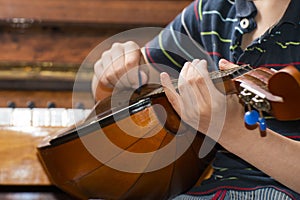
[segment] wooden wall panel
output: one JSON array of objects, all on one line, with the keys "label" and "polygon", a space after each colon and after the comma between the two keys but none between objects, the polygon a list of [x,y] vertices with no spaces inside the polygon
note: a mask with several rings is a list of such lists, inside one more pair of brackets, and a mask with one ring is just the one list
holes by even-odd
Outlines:
[{"label": "wooden wall panel", "polygon": [[[54,101],[58,107],[71,107],[72,101],[72,90],[55,92],[51,91],[30,91],[31,87],[24,91],[18,91],[18,84],[13,88],[1,88],[1,85],[9,85],[15,84],[13,75],[20,76],[16,69],[21,65],[22,73],[30,75],[35,68],[37,64],[43,63],[65,67],[72,66],[72,70],[78,67],[91,50],[102,41],[113,35],[132,28],[153,26],[162,27],[168,23],[186,6],[193,1],[188,0],[93,0],[0,0],[0,74],[0,107],[5,107],[8,101],[14,101],[18,107],[26,107],[27,101],[34,101],[37,107],[45,107],[48,101]],[[44,173],[36,156],[36,146],[42,137],[36,135],[42,130],[31,130],[27,134],[23,131],[15,131],[13,127],[0,127],[0,157],[2,161],[0,167],[0,185],[46,185],[51,184]],[[16,169],[22,169],[25,176],[21,178],[12,175],[19,171]],[[7,74],[11,82],[4,84],[1,81],[6,81],[6,71],[12,72]],[[47,129],[44,136],[55,130]],[[28,80],[32,80],[34,76],[28,76]],[[21,87],[22,83],[17,82]]]},{"label": "wooden wall panel", "polygon": [[76,23],[80,22],[85,23],[105,23],[112,24],[110,23],[121,24],[150,24],[159,25],[167,23],[187,5],[192,1],[180,0],[175,1],[167,0],[155,0],[157,1],[149,0],[108,0],[110,1],[102,0],[42,0],[44,1],[36,0],[29,0],[25,1],[13,0],[0,0],[0,18],[4,19],[21,18],[33,19],[37,20],[53,22],[71,22]]},{"label": "wooden wall panel", "polygon": [[[133,28],[154,26],[157,27],[163,27],[170,21],[186,6],[192,2],[187,0],[156,0],[152,1],[148,0],[41,0],[30,0],[26,1],[12,0],[0,0],[0,40],[1,44],[0,51],[0,70],[5,66],[11,66],[13,62],[16,68],[18,64],[32,65],[32,63],[48,62],[52,65],[62,64],[71,65],[79,67],[82,62],[90,52],[94,48],[104,40],[114,35]],[[148,35],[143,37],[149,39]],[[102,52],[98,52],[100,57]]]}]

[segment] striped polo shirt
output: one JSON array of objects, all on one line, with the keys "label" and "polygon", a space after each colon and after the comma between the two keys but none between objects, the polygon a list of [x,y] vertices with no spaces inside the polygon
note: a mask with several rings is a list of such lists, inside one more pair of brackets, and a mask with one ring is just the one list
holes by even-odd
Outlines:
[{"label": "striped polo shirt", "polygon": [[[148,61],[159,71],[170,71],[169,68],[179,72],[186,61],[190,61],[197,58],[208,60],[209,70],[212,71],[218,69],[217,63],[222,57],[236,64],[250,64],[253,68],[262,67],[280,69],[289,65],[294,65],[300,70],[300,0],[292,0],[285,13],[282,19],[244,49],[240,48],[243,34],[253,31],[256,27],[255,17],[257,13],[256,8],[252,1],[244,0],[198,0],[193,2],[187,7],[158,35],[151,41],[145,45],[145,50]],[[291,199],[300,199],[299,194],[287,188],[249,164],[228,152],[222,150],[217,153],[216,158],[213,164],[214,169],[214,173],[210,179],[202,183],[200,187],[192,189],[188,194],[191,195],[206,195],[215,194],[224,190],[253,191],[257,191],[263,188],[267,188],[282,192],[287,197]],[[295,140],[300,140],[300,121],[278,121],[274,119],[267,120],[268,127],[285,136]]]},{"label": "striped polo shirt", "polygon": [[299,70],[300,62],[300,24],[300,16],[299,12],[300,8],[300,2],[296,0],[292,0],[286,12],[281,20],[253,42],[244,51],[240,46],[243,33],[250,32],[256,28],[256,23],[254,19],[257,12],[253,2],[246,0],[199,0],[193,2],[186,8],[153,40],[146,45],[146,54],[149,61],[160,70],[165,70],[160,66],[155,64],[162,64],[178,70],[182,67],[185,61],[197,58],[206,58],[203,52],[203,50],[211,57],[216,67],[219,59],[224,58],[238,64],[249,64],[253,67],[266,67],[278,69],[288,65],[295,65]]}]

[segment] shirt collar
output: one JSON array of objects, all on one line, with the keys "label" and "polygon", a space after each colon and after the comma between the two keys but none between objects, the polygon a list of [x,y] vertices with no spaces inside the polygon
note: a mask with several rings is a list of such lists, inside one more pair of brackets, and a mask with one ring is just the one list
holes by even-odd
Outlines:
[{"label": "shirt collar", "polygon": [[237,15],[238,18],[253,17],[256,15],[257,11],[255,6],[253,2],[249,0],[235,0],[236,9]]},{"label": "shirt collar", "polygon": [[[291,1],[283,17],[280,22],[280,23],[289,22],[299,26],[300,23],[300,16],[299,12],[300,8],[300,1],[298,0],[291,0]],[[251,0],[235,0],[237,16],[238,18],[253,17],[256,15],[257,11],[257,10],[254,4]]]},{"label": "shirt collar", "polygon": [[298,0],[291,0],[291,1],[283,17],[280,21],[280,23],[288,22],[292,23],[296,25],[299,25],[300,21],[300,16],[299,12],[300,8],[300,1]]}]

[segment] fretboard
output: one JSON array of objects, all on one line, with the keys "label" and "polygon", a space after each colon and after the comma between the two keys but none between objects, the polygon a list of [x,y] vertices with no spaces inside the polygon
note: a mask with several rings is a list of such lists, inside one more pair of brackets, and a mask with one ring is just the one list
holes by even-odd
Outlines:
[{"label": "fretboard", "polygon": [[[221,81],[229,79],[233,79],[242,75],[254,69],[248,65],[243,65],[241,66],[225,70],[215,71],[210,72],[209,75],[211,80],[214,81]],[[147,94],[146,97],[151,96],[157,94],[163,93],[163,87],[160,87]],[[175,88],[176,89],[177,89],[178,79],[172,79],[172,83]]]}]

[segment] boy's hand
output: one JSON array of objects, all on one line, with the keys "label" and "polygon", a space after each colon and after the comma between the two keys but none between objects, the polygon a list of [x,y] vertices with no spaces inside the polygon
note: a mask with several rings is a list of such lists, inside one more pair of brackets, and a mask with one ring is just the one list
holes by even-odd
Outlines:
[{"label": "boy's hand", "polygon": [[103,53],[101,58],[95,63],[94,68],[94,74],[92,87],[96,100],[102,99],[102,97],[105,92],[110,93],[114,87],[123,88],[132,88],[136,89],[141,85],[146,84],[148,80],[148,74],[147,69],[138,67],[145,63],[144,59],[139,46],[135,43],[131,41],[124,43],[114,43],[111,48]]},{"label": "boy's hand", "polygon": [[225,59],[220,59],[219,64],[219,66],[220,70],[224,70],[234,68],[239,66],[230,62]]}]

